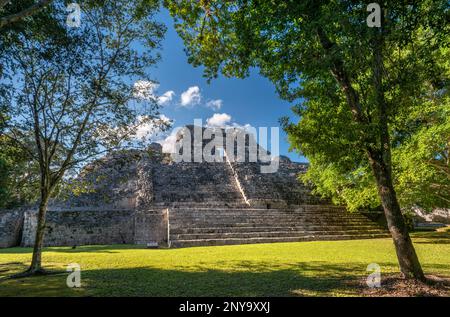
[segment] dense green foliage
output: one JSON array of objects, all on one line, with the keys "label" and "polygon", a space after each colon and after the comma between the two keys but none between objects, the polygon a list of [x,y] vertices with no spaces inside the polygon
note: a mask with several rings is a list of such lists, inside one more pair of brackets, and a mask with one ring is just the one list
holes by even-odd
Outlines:
[{"label": "dense green foliage", "polygon": [[4,137],[0,137],[0,208],[11,208],[15,207],[36,201],[39,195],[39,174],[37,166],[30,158],[25,151],[16,145],[8,139]]},{"label": "dense green foliage", "polygon": [[[159,9],[159,1],[149,0],[123,1],[86,0],[81,2],[82,14],[80,27],[69,27],[66,22],[67,14],[66,7],[67,1],[53,1],[45,8],[31,16],[0,29],[0,59],[2,66],[0,89],[0,107],[3,111],[1,148],[2,166],[1,185],[3,196],[0,206],[8,205],[16,201],[22,202],[35,201],[44,185],[52,189],[52,196],[56,195],[62,182],[66,180],[69,172],[74,172],[84,164],[109,150],[120,148],[128,141],[128,146],[137,146],[138,142],[130,144],[139,123],[143,125],[154,121],[154,126],[164,128],[167,123],[159,120],[158,105],[152,100],[136,103],[132,85],[136,79],[153,81],[148,72],[150,67],[158,61],[160,55],[156,52],[166,27],[154,21],[154,15]],[[0,15],[18,11],[30,3],[25,1],[20,4],[7,5],[0,11]],[[37,180],[33,198],[23,184],[24,178]]]},{"label": "dense green foliage", "polygon": [[[410,74],[403,80],[404,90],[408,91],[402,98],[392,97],[393,117],[390,123],[394,184],[402,207],[419,206],[429,210],[438,207],[450,207],[449,143],[450,139],[450,95],[449,86],[450,78],[449,49],[438,49],[430,52],[435,59],[435,65],[439,68],[439,72],[430,72],[428,63],[421,65],[417,59],[411,68],[405,66],[401,67],[402,73],[410,70]],[[345,204],[352,209],[367,207],[377,208],[380,204],[375,182],[367,160],[357,161],[358,154],[352,149],[356,144],[349,143],[347,138],[343,143],[340,137],[341,131],[346,129],[345,125],[350,123],[349,119],[345,120],[339,113],[328,112],[324,117],[322,110],[327,103],[332,107],[331,100],[322,100],[315,107],[310,99],[301,106],[294,107],[294,111],[300,118],[298,125],[288,125],[289,137],[293,148],[298,151],[307,155],[311,163],[309,170],[302,180],[316,184],[316,192],[327,197],[332,197],[335,202]],[[341,145],[339,149],[318,148],[317,140],[325,144]],[[339,129],[330,131],[330,124],[325,124],[329,120],[334,123],[339,122]],[[428,72],[432,73],[432,77],[426,78]]]},{"label": "dense green foliage", "polygon": [[[3,103],[0,106],[0,208],[8,207],[14,207],[18,205],[35,201],[38,196],[38,183],[37,185],[38,171],[35,165],[21,148],[2,135],[7,121],[10,117],[10,105]],[[9,72],[11,65],[12,57],[9,53],[11,48],[16,47],[21,44],[21,37],[32,38],[37,41],[44,41],[46,38],[54,36],[64,36],[66,29],[61,26],[51,13],[54,8],[49,5],[20,20],[0,28],[0,77],[3,81],[13,75]],[[23,11],[32,6],[36,2],[32,0],[22,0],[20,1],[9,1],[0,8],[0,18],[13,15]],[[0,94],[1,98],[5,97],[9,90],[2,87]]]},{"label": "dense green foliage", "polygon": [[[20,36],[25,36],[28,38],[33,38],[38,41],[46,40],[46,38],[58,35],[59,36],[64,35],[66,31],[52,15],[52,11],[56,8],[52,5],[47,5],[47,6],[35,11],[33,14],[25,18],[6,25],[0,28],[0,74],[1,74],[10,61],[10,55],[8,55],[7,49],[20,43]],[[9,1],[0,8],[0,18],[17,14],[31,7],[37,1],[31,0],[22,0],[18,1]]]},{"label": "dense green foliage", "polygon": [[[87,112],[91,109],[95,116],[90,116],[89,125],[83,129],[86,133],[80,139],[82,146],[77,146],[72,162],[63,168],[76,168],[102,151],[116,147],[133,132],[139,111],[132,111],[128,104],[133,97],[133,79],[150,80],[148,70],[160,57],[155,51],[166,27],[154,21],[154,15],[159,9],[159,1],[149,0],[121,1],[87,0],[78,2],[81,7],[81,28],[69,27],[66,22],[68,13],[65,6],[72,1],[55,0],[24,18],[0,27],[0,136],[0,193],[0,207],[12,206],[18,203],[35,202],[39,194],[39,180],[41,172],[37,166],[40,160],[38,152],[42,150],[55,161],[44,163],[52,166],[53,177],[57,175],[56,169],[63,164],[65,155],[71,152],[81,126]],[[0,3],[0,19],[24,11],[38,2],[30,0]],[[157,104],[150,102],[140,103],[141,124],[158,119]],[[36,125],[33,118],[33,107],[24,100],[34,100],[38,100],[39,106],[34,109],[40,122]],[[37,129],[41,130],[42,149],[34,136]],[[101,94],[94,93],[101,90]],[[141,47],[139,51],[134,48]]]},{"label": "dense green foliage", "polygon": [[[357,2],[340,0],[330,1],[203,1],[166,1],[167,6],[176,20],[177,29],[186,44],[189,61],[195,65],[205,65],[205,77],[214,78],[220,73],[226,76],[246,77],[253,66],[259,68],[260,72],[274,83],[281,97],[296,104],[292,109],[299,119],[295,124],[283,118],[282,123],[289,136],[291,148],[308,157],[310,168],[303,181],[315,183],[317,193],[348,205],[351,210],[361,207],[376,207],[380,205],[379,191],[369,161],[375,157],[393,172],[393,182],[400,196],[399,200],[403,206],[419,205],[425,207],[449,206],[448,139],[449,52],[447,48],[450,39],[449,8],[446,0],[423,0],[408,4],[401,2],[380,2],[384,15],[382,30],[368,27],[366,23],[368,1]],[[393,149],[392,165],[389,148]]]}]

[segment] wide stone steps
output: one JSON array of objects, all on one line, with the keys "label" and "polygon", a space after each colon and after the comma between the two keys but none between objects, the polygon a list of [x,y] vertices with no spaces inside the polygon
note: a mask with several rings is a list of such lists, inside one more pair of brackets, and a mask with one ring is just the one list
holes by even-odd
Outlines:
[{"label": "wide stone steps", "polygon": [[348,216],[362,216],[361,214],[355,213],[351,214],[346,212],[332,210],[328,211],[327,210],[319,211],[288,211],[269,209],[265,209],[254,211],[249,208],[242,209],[238,212],[227,212],[211,206],[212,212],[208,211],[203,211],[199,210],[190,212],[185,211],[181,211],[171,210],[173,215],[176,216],[182,215],[183,216],[207,216],[211,215],[222,216],[234,216],[239,215],[254,216],[287,215],[293,215],[297,216],[306,215],[327,215],[325,214]]},{"label": "wide stone steps", "polygon": [[385,232],[380,229],[370,229],[368,230],[331,230],[311,231],[307,230],[295,231],[279,231],[257,232],[248,232],[226,233],[222,232],[216,233],[207,233],[199,234],[201,233],[187,234],[176,234],[172,236],[172,239],[177,240],[187,240],[210,239],[237,238],[255,238],[262,237],[260,238],[271,237],[298,237],[303,236],[334,235],[332,236],[338,235],[355,234],[353,235],[376,234],[384,234]]},{"label": "wide stone steps", "polygon": [[[285,227],[277,226],[236,226],[214,227],[196,227],[192,228],[188,227],[184,228],[171,228],[171,233],[173,237],[180,234],[211,233],[234,233],[257,232],[291,231],[299,231],[300,229],[306,231],[318,231],[323,230],[324,226],[318,225],[303,225],[299,224],[298,226]],[[360,230],[365,231],[374,230],[374,226],[373,224],[369,225],[365,225],[327,226],[326,228],[331,231],[354,230]],[[381,230],[375,226],[376,228],[375,230]]]},{"label": "wide stone steps", "polygon": [[[172,207],[170,211],[175,216],[228,216],[245,215],[250,216],[279,215],[320,215],[327,214],[347,216],[363,216],[358,213],[350,213],[341,208],[336,209],[324,207],[323,209],[256,209],[248,207],[240,209],[231,209],[227,207],[221,208],[212,204],[210,206],[204,207],[193,207],[185,206],[177,208]],[[162,204],[154,204],[160,206],[165,206]]]},{"label": "wide stone steps", "polygon": [[[294,223],[286,221],[280,221],[271,223],[265,222],[251,223],[247,222],[231,223],[223,223],[220,225],[224,228],[249,227],[257,228],[259,227],[278,226],[288,228],[292,227],[300,229],[305,228],[312,225],[319,225],[323,228],[325,227],[341,225],[345,228],[349,228],[365,226],[366,228],[371,225],[368,223],[360,223],[354,222],[350,223],[324,222],[317,223],[319,222]],[[216,223],[209,223],[187,222],[183,224],[170,224],[171,231],[178,234],[177,230],[187,228],[193,227],[206,228],[216,227],[219,225]]]},{"label": "wide stone steps", "polygon": [[171,219],[176,220],[183,220],[190,219],[194,220],[209,219],[269,219],[282,219],[282,218],[291,220],[294,219],[301,219],[299,220],[308,219],[341,219],[364,220],[368,220],[367,216],[361,215],[356,215],[354,216],[343,214],[326,213],[322,214],[315,213],[305,214],[272,214],[248,215],[244,214],[236,215],[220,215],[222,216],[212,214],[210,215],[182,215],[170,213]]},{"label": "wide stone steps", "polygon": [[[244,211],[248,213],[253,212],[266,212],[266,213],[271,211],[276,212],[300,212],[317,211],[321,212],[328,211],[347,212],[344,207],[337,206],[331,205],[294,205],[285,208],[277,209],[255,208],[248,208]],[[212,211],[208,203],[196,203],[194,202],[189,205],[186,205],[182,202],[177,202],[177,205],[174,209],[174,211],[182,212],[185,214],[195,212],[207,212],[214,213],[217,211],[222,211],[228,214],[238,213],[242,211],[238,209],[236,210],[225,208],[214,208]]]},{"label": "wide stone steps", "polygon": [[191,224],[176,226],[170,225],[171,234],[183,234],[187,228],[198,228],[199,230],[192,229],[189,233],[215,232],[243,232],[272,231],[265,228],[272,228],[276,226],[285,230],[295,230],[299,231],[304,230],[315,230],[317,231],[328,230],[331,226],[332,230],[352,230],[356,228],[363,228],[364,230],[379,229],[379,227],[375,225],[365,224],[357,225],[359,224],[330,224],[324,223],[314,224],[310,223],[306,224],[297,223],[293,224],[286,222],[281,222],[270,224],[264,223],[252,224],[248,223],[224,224],[222,226],[221,231],[212,231],[211,228],[217,227],[217,224]]},{"label": "wide stone steps", "polygon": [[269,216],[271,217],[263,216],[259,217],[251,216],[247,217],[243,216],[235,217],[226,216],[220,217],[216,216],[204,217],[171,217],[170,220],[172,224],[201,223],[205,224],[212,223],[239,223],[243,222],[254,223],[265,223],[292,222],[296,223],[298,222],[302,223],[309,222],[313,223],[320,222],[337,222],[344,223],[348,222],[355,223],[370,223],[370,220],[358,217],[352,218],[353,217],[325,216],[315,215],[310,217],[306,216],[286,216],[281,215],[277,216]]},{"label": "wide stone steps", "polygon": [[326,205],[322,206],[303,206],[293,209],[268,209],[246,208],[214,208],[203,206],[173,208],[169,209],[170,237],[173,247],[180,247],[218,245],[258,243],[285,242],[320,240],[360,239],[389,237],[388,232],[377,225],[361,214],[357,213],[349,213],[342,207]]},{"label": "wide stone steps", "polygon": [[168,208],[172,209],[177,210],[183,209],[184,211],[188,210],[188,213],[194,210],[198,212],[208,211],[212,208],[215,210],[220,210],[229,211],[230,207],[240,209],[244,208],[248,208],[248,206],[243,200],[239,199],[240,200],[231,200],[227,201],[221,200],[220,201],[216,200],[211,200],[207,202],[202,202],[201,205],[205,207],[198,208],[199,203],[190,201],[172,202],[167,201],[165,202],[155,202],[151,205],[159,208]]},{"label": "wide stone steps", "polygon": [[206,246],[228,245],[243,244],[265,243],[286,242],[318,241],[319,240],[339,240],[364,239],[385,238],[390,236],[386,233],[378,233],[376,234],[357,234],[335,235],[307,235],[288,237],[280,237],[236,238],[208,239],[180,240],[176,240],[172,241],[172,247],[183,247]]}]

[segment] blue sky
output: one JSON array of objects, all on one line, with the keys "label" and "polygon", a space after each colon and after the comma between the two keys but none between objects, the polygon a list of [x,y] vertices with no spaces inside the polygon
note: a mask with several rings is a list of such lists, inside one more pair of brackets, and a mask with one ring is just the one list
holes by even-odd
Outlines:
[{"label": "blue sky", "polygon": [[[158,64],[156,68],[151,71],[152,77],[159,81],[159,86],[156,94],[161,95],[169,91],[173,91],[172,101],[166,103],[161,112],[166,116],[174,120],[174,127],[192,124],[195,118],[201,118],[204,123],[216,113],[225,115],[216,115],[217,119],[231,117],[231,123],[242,125],[249,124],[254,127],[272,127],[279,126],[278,119],[283,116],[289,115],[295,120],[290,109],[290,104],[280,99],[277,94],[274,87],[270,82],[255,71],[247,79],[239,79],[219,77],[208,84],[206,79],[202,77],[202,68],[195,68],[187,62],[187,58],[183,48],[183,43],[173,27],[173,21],[167,11],[163,10],[157,18],[166,25],[168,29],[162,47],[162,59]],[[284,133],[280,128],[280,154],[288,156],[292,161],[305,161],[304,158],[293,152],[288,152],[289,147]],[[191,94],[185,93],[185,102],[192,101],[186,106],[181,106],[181,99],[182,93],[187,91],[191,87],[199,87],[200,102],[195,102],[198,95],[195,89],[190,90]],[[214,101],[218,104],[217,99],[222,101],[220,109],[213,109],[207,106],[208,101]]]}]

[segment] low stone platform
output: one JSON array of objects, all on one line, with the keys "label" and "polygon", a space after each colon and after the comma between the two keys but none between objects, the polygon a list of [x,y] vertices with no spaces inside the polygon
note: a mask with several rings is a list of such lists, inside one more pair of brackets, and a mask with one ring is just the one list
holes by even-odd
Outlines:
[{"label": "low stone platform", "polygon": [[[176,207],[160,208],[149,210],[101,210],[89,209],[67,210],[48,210],[46,232],[44,242],[45,246],[67,246],[113,244],[157,245],[161,247],[183,247],[280,242],[290,242],[320,240],[334,240],[380,238],[389,236],[386,230],[376,224],[360,213],[350,213],[341,207],[326,205],[304,205],[288,209],[236,208],[212,206],[204,203],[183,203]],[[2,247],[18,245],[29,247],[33,246],[36,227],[36,212],[31,210],[23,213],[23,233],[20,240],[18,235],[13,236],[16,240]],[[15,226],[12,230],[17,231],[19,216],[15,213]]]}]

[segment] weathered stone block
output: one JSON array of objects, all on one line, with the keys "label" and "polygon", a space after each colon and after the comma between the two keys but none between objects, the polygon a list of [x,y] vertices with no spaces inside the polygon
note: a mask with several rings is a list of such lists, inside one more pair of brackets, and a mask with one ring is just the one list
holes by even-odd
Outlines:
[{"label": "weathered stone block", "polygon": [[146,245],[154,243],[157,243],[159,247],[170,247],[169,232],[169,209],[162,210],[158,210],[136,211],[135,216],[135,233],[134,240],[135,244]]},{"label": "weathered stone block", "polygon": [[20,243],[22,227],[23,227],[23,211],[16,210],[14,211],[0,211],[0,248],[4,248],[18,246]]},{"label": "weathered stone block", "polygon": [[[46,230],[44,241],[44,246],[71,246],[82,245],[105,244],[132,244],[134,241],[134,211],[130,210],[70,210],[68,211],[50,211],[47,213]],[[37,211],[26,211],[24,217],[24,232],[22,238],[22,246],[31,246],[34,244],[37,220]]]}]

